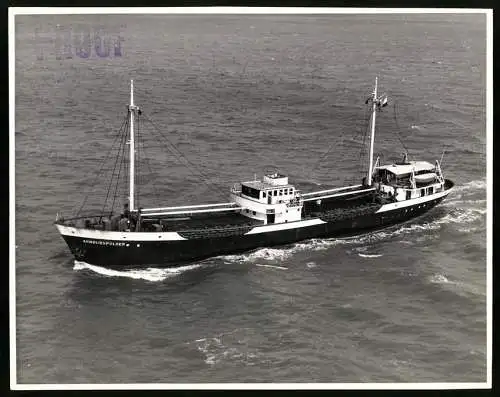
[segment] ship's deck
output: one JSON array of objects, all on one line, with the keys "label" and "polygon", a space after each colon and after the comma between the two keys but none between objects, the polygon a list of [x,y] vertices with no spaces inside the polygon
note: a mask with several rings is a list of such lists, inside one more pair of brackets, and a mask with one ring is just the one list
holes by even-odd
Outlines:
[{"label": "ship's deck", "polygon": [[163,230],[168,231],[179,231],[188,230],[207,229],[221,227],[250,226],[255,226],[262,225],[263,221],[252,219],[238,213],[232,212],[234,213],[216,213],[202,214],[180,217],[146,218],[142,220],[145,229],[147,229],[147,225],[164,225]]},{"label": "ship's deck", "polygon": [[[263,225],[263,221],[250,218],[233,210],[217,212],[202,212],[196,213],[192,212],[169,214],[169,213],[150,215],[144,214],[141,218],[140,232],[157,232],[161,231],[184,232],[204,232],[209,230],[220,231],[243,231],[243,229]],[[332,211],[341,213],[345,209],[353,209],[359,206],[363,207],[381,201],[380,196],[371,189],[367,190],[362,186],[354,186],[346,188],[318,191],[304,194],[303,219],[321,216]],[[69,226],[91,229],[116,231],[120,230],[127,231],[127,226],[119,226],[117,221],[111,220],[117,216],[112,217],[92,216],[61,220],[60,223]],[[135,230],[134,223],[132,221],[132,229]]]}]

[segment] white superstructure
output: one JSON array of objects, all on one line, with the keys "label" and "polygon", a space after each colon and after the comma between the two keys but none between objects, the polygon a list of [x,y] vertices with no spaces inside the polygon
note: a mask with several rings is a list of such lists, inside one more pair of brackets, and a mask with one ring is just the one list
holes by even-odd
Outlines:
[{"label": "white superstructure", "polygon": [[258,180],[243,182],[239,186],[231,188],[230,200],[237,204],[241,208],[240,213],[248,217],[262,221],[266,224],[291,222],[301,220],[301,213],[303,205],[303,201],[299,191],[292,185],[288,183],[288,177],[277,173],[265,175],[262,180]]},{"label": "white superstructure", "polygon": [[445,180],[443,176],[439,162],[437,159],[435,165],[425,161],[408,161],[406,154],[402,162],[393,164],[375,167],[373,179],[376,189],[399,202],[427,196],[432,196],[445,190]]}]

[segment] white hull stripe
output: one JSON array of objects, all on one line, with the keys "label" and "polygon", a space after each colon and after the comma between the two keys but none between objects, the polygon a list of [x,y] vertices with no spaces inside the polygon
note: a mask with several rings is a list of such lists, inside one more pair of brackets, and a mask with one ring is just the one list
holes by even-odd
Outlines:
[{"label": "white hull stripe", "polygon": [[399,202],[387,204],[384,205],[378,210],[375,212],[378,213],[385,212],[416,205],[420,204],[440,198],[445,196],[449,194],[452,189],[449,189],[444,191],[430,195],[413,199],[406,200]]},{"label": "white hull stripe", "polygon": [[56,225],[61,235],[66,236],[76,237],[100,240],[117,241],[168,241],[187,240],[175,232],[130,232],[108,231],[82,229],[60,225]]},{"label": "white hull stripe", "polygon": [[286,230],[307,227],[327,223],[319,219],[309,219],[311,220],[298,221],[286,223],[274,224],[256,227],[246,233],[246,235],[253,234],[264,233],[276,231]]}]

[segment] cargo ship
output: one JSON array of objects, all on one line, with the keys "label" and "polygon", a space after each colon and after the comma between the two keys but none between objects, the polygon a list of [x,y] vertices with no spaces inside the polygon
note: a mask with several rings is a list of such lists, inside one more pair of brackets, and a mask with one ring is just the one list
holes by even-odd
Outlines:
[{"label": "cargo ship", "polygon": [[366,174],[358,184],[302,193],[283,172],[271,172],[258,179],[241,182],[228,189],[228,200],[223,203],[190,205],[171,207],[138,208],[136,204],[135,166],[136,156],[135,141],[137,132],[135,126],[137,118],[141,117],[142,109],[134,103],[134,85],[130,83],[130,101],[126,116],[129,151],[128,158],[128,197],[118,214],[114,210],[83,216],[63,217],[57,214],[55,225],[76,260],[96,265],[121,268],[156,267],[173,267],[215,256],[245,252],[258,248],[283,245],[314,238],[345,237],[368,232],[404,222],[423,214],[441,202],[452,190],[454,183],[444,177],[439,161],[409,160],[406,152],[401,161],[381,165],[380,158],[374,159],[374,144],[377,113],[387,104],[388,96],[378,94],[378,80],[376,77],[373,91],[365,103],[370,107],[370,126],[369,154]]}]

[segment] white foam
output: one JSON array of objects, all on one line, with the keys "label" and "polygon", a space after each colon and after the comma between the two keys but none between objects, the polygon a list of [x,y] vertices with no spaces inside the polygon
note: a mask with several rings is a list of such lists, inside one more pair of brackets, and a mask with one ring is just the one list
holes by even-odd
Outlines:
[{"label": "white foam", "polygon": [[442,203],[441,205],[446,206],[452,206],[456,207],[458,205],[464,205],[462,204],[471,205],[483,205],[485,206],[487,202],[485,199],[471,200],[463,200],[457,199],[455,200],[448,200]]},{"label": "white foam", "polygon": [[305,264],[307,265],[306,266],[309,268],[313,268],[317,266],[315,262],[309,262]]},{"label": "white foam", "polygon": [[367,254],[359,253],[357,254],[361,257],[368,258],[375,258],[383,256],[382,254]]},{"label": "white foam", "polygon": [[190,265],[172,268],[151,268],[141,269],[121,270],[117,270],[99,266],[93,265],[75,260],[73,269],[78,271],[79,270],[87,269],[99,274],[109,277],[123,277],[135,279],[141,279],[153,282],[163,281],[167,278],[172,277],[191,270],[201,267],[201,264]]},{"label": "white foam", "polygon": [[286,249],[263,248],[256,251],[245,254],[233,255],[227,255],[219,257],[226,261],[239,263],[246,262],[252,262],[256,260],[278,261],[282,261],[289,257],[292,254]]},{"label": "white foam", "polygon": [[434,221],[434,223],[438,224],[457,223],[457,224],[472,223],[483,218],[487,211],[487,208],[457,208],[457,209],[447,214],[441,218]]},{"label": "white foam", "polygon": [[485,180],[474,180],[476,181],[471,181],[462,185],[454,187],[455,192],[461,192],[471,190],[485,190],[487,185]]},{"label": "white foam", "polygon": [[[402,226],[394,230],[389,231],[385,230],[380,231],[367,234],[357,237],[353,237],[345,239],[337,239],[338,243],[345,244],[362,244],[378,242],[382,240],[387,240],[394,237],[404,234],[412,234],[417,231],[423,231],[438,230],[440,226],[431,222],[432,223],[416,224],[412,224],[408,226]],[[364,251],[363,247],[360,251]]]},{"label": "white foam", "polygon": [[316,251],[325,250],[342,242],[336,239],[314,239],[296,243],[289,247],[283,248],[263,248],[256,251],[245,254],[235,255],[227,255],[219,257],[225,261],[241,263],[244,262],[253,262],[259,260],[274,261],[278,261],[282,262],[290,257],[294,254],[301,251]]},{"label": "white foam", "polygon": [[446,284],[450,283],[450,280],[445,276],[441,274],[436,274],[432,276],[431,276],[429,280],[431,283],[442,284]]},{"label": "white foam", "polygon": [[230,335],[239,330],[234,330],[234,331],[218,335],[214,337],[202,338],[195,340],[197,350],[204,354],[205,357],[204,362],[209,365],[212,366],[224,360],[236,361],[251,365],[253,364],[253,359],[257,357],[257,355],[248,351],[244,343],[236,337],[231,337]]},{"label": "white foam", "polygon": [[271,265],[261,264],[257,264],[255,265],[261,267],[276,268],[274,269],[288,270],[288,268],[286,267]]},{"label": "white foam", "polygon": [[459,228],[457,229],[459,232],[468,233],[476,232],[480,230],[479,228],[475,227],[465,227],[463,228]]}]

